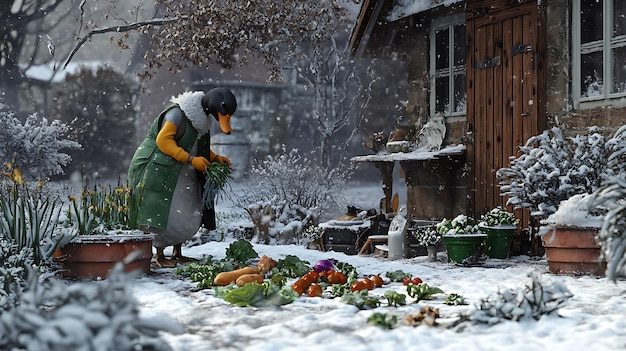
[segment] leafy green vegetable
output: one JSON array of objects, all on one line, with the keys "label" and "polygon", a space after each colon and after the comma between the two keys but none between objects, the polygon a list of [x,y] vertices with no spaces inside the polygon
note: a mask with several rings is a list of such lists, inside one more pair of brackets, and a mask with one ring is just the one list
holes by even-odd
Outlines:
[{"label": "leafy green vegetable", "polygon": [[215,278],[219,273],[233,270],[239,267],[234,262],[225,260],[217,261],[212,261],[211,256],[199,263],[192,263],[176,269],[175,273],[184,277],[188,277],[194,282],[198,282],[198,288],[204,289],[212,286]]},{"label": "leafy green vegetable", "polygon": [[434,294],[443,293],[443,291],[436,287],[429,287],[427,283],[423,283],[418,285],[411,284],[407,285],[407,292],[410,297],[415,298],[417,302],[421,300],[429,300]]},{"label": "leafy green vegetable", "polygon": [[288,255],[283,259],[278,260],[276,267],[270,272],[272,276],[279,274],[285,277],[291,278],[295,278],[300,277],[310,271],[311,267],[309,262],[301,260],[296,256],[292,255]]},{"label": "leafy green vegetable", "polygon": [[351,288],[349,283],[345,283],[347,284],[336,284],[332,285],[332,296],[335,297],[340,297],[346,294],[351,292]]},{"label": "leafy green vegetable", "polygon": [[215,204],[215,200],[220,191],[223,191],[230,180],[232,180],[232,171],[229,166],[218,162],[211,162],[206,168],[206,178],[203,196],[203,200],[207,207],[208,208],[213,208]]},{"label": "leafy green vegetable", "polygon": [[385,292],[384,297],[387,298],[388,304],[389,306],[393,306],[396,307],[400,305],[405,305],[406,303],[406,295],[393,291],[389,291]]},{"label": "leafy green vegetable", "polygon": [[411,274],[405,272],[401,270],[395,270],[397,271],[390,272],[386,272],[386,277],[390,279],[393,282],[402,282],[405,277],[411,277]]},{"label": "leafy green vegetable", "polygon": [[275,285],[282,287],[286,284],[287,278],[280,274],[275,274],[270,278],[270,282]]},{"label": "leafy green vegetable", "polygon": [[341,301],[344,303],[353,305],[360,309],[376,308],[376,307],[380,306],[380,298],[377,296],[372,296],[368,295],[368,291],[365,290],[357,292],[351,292],[345,293],[342,297]]},{"label": "leafy green vegetable", "polygon": [[380,327],[384,329],[393,329],[398,321],[398,316],[375,312],[367,320],[368,324]]},{"label": "leafy green vegetable", "polygon": [[444,304],[451,305],[466,305],[465,299],[462,295],[454,293],[450,293],[452,294],[449,294],[444,302]]},{"label": "leafy green vegetable", "polygon": [[250,259],[258,257],[258,253],[254,249],[252,245],[249,241],[243,239],[239,239],[230,244],[226,251],[226,260],[231,260],[243,264],[247,262]]},{"label": "leafy green vegetable", "polygon": [[241,307],[252,306],[256,307],[271,306],[279,306],[291,303],[297,298],[297,294],[289,287],[281,287],[266,281],[262,284],[251,283],[240,287],[216,289],[216,296],[221,297],[226,301]]},{"label": "leafy green vegetable", "polygon": [[335,262],[335,267],[341,272],[346,275],[349,279],[351,278],[355,278],[359,275],[358,274],[356,267],[344,262]]}]

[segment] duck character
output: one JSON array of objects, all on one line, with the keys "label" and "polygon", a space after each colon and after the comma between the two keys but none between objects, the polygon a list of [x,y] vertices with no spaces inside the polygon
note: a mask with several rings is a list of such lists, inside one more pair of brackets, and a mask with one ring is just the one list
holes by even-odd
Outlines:
[{"label": "duck character", "polygon": [[[222,132],[229,135],[232,131],[230,121],[237,108],[237,102],[233,93],[225,88],[215,88],[205,93],[201,91],[185,92],[171,99],[170,103],[153,122],[145,138],[135,152],[129,167],[128,176],[129,186],[138,189],[142,197],[138,213],[139,228],[156,235],[153,244],[157,250],[156,261],[160,267],[172,267],[179,263],[193,260],[182,255],[182,243],[194,236],[202,225],[209,230],[215,229],[215,212],[204,205],[202,197],[206,168],[210,162],[219,162],[230,166],[231,162],[229,158],[215,154],[210,148],[210,127],[213,118],[217,121]],[[164,248],[168,246],[173,246],[173,253],[169,259],[164,256]]]}]

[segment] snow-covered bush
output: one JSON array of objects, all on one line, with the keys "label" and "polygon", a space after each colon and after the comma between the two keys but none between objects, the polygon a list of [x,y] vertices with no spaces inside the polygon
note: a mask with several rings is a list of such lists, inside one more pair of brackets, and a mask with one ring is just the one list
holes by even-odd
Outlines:
[{"label": "snow-covered bush", "polygon": [[12,164],[15,168],[27,171],[25,177],[29,179],[44,179],[49,176],[63,173],[63,168],[71,161],[71,157],[64,152],[80,148],[80,144],[67,138],[67,134],[70,130],[69,126],[57,120],[50,121],[35,114],[29,115],[23,124],[6,105],[0,103],[0,125],[4,126],[0,130],[0,164]]},{"label": "snow-covered bush", "polygon": [[6,309],[10,306],[15,305],[21,293],[25,288],[33,269],[28,268],[34,266],[33,253],[31,247],[24,247],[20,249],[13,241],[2,238],[0,241],[0,310]]},{"label": "snow-covered bush", "polygon": [[507,320],[516,321],[527,319],[539,320],[544,315],[549,315],[556,312],[572,295],[564,285],[558,282],[542,282],[536,272],[532,272],[529,275],[532,281],[525,288],[519,289],[509,289],[497,292],[480,301],[473,310],[469,311],[463,318],[477,324],[486,324],[493,325]]},{"label": "snow-covered bush", "polygon": [[515,218],[514,214],[503,209],[503,208],[499,206],[486,213],[481,216],[481,221],[478,226],[486,226],[509,225],[515,225],[519,221]]},{"label": "snow-covered bush", "polygon": [[180,332],[182,328],[164,317],[144,318],[139,316],[138,302],[133,295],[131,286],[127,281],[122,266],[118,265],[107,280],[95,283],[73,283],[69,285],[65,282],[54,280],[49,281],[49,285],[44,288],[38,284],[36,280],[31,280],[27,289],[19,298],[19,302],[0,313],[0,349],[5,350],[139,350],[143,349],[158,350],[171,350],[168,344],[158,338],[159,331]]},{"label": "snow-covered bush", "polygon": [[626,143],[626,129],[622,128],[608,141],[599,133],[597,127],[590,127],[587,134],[566,138],[558,126],[545,131],[540,135],[529,138],[525,145],[520,148],[521,154],[518,158],[512,158],[510,167],[498,170],[497,174],[502,195],[510,196],[507,204],[519,208],[531,208],[531,215],[541,218],[545,218],[556,210],[560,202],[577,194],[592,193],[612,176],[623,175],[626,169],[626,162],[624,162]]},{"label": "snow-covered bush", "polygon": [[415,238],[419,246],[436,246],[440,244],[442,239],[442,234],[438,233],[436,225],[422,225],[410,230]]},{"label": "snow-covered bush", "polygon": [[436,225],[436,231],[441,235],[471,234],[479,233],[478,226],[476,220],[471,217],[466,216],[461,214],[456,217],[452,220],[444,219]]},{"label": "snow-covered bush", "polygon": [[619,272],[626,268],[626,177],[613,177],[608,183],[593,194],[589,206],[590,211],[595,208],[599,208],[608,210],[597,238],[602,247],[602,253],[607,262],[607,269],[606,274],[608,279],[615,281]]},{"label": "snow-covered bush", "polygon": [[262,242],[293,243],[305,243],[302,230],[311,225],[316,225],[321,214],[325,211],[339,205],[341,190],[350,173],[349,169],[339,169],[325,170],[312,158],[303,156],[295,149],[288,152],[283,145],[282,153],[274,156],[270,156],[265,160],[252,167],[251,187],[238,197],[238,202],[248,213],[256,228],[257,235]]}]

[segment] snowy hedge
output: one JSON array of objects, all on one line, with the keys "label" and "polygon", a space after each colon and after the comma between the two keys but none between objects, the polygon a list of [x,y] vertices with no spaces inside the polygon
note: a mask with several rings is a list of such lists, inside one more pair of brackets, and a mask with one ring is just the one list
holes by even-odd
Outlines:
[{"label": "snowy hedge", "polygon": [[50,122],[45,118],[40,117],[36,114],[29,115],[23,123],[14,114],[6,105],[0,103],[0,125],[4,126],[0,130],[0,163],[4,164],[11,163],[17,168],[25,171],[24,176],[30,179],[44,179],[49,176],[63,173],[63,168],[71,161],[71,157],[64,151],[81,148],[80,144],[67,138],[70,130],[69,126],[57,120]]},{"label": "snowy hedge", "polygon": [[609,179],[626,174],[625,150],[626,146],[626,129],[622,128],[609,140],[599,133],[597,127],[590,127],[587,134],[566,138],[560,128],[555,127],[529,139],[524,146],[520,148],[521,156],[512,158],[510,167],[498,170],[497,177],[500,183],[501,194],[510,196],[507,204],[519,208],[531,208],[531,216],[544,218],[555,212],[560,202],[577,194],[592,193]]},{"label": "snowy hedge", "polygon": [[118,265],[107,280],[95,283],[79,283],[67,284],[61,281],[53,280],[44,288],[33,280],[15,304],[0,314],[0,350],[139,350],[143,349],[158,350],[171,350],[169,346],[158,338],[160,329],[172,332],[181,332],[181,327],[165,318],[143,318],[139,316],[138,302],[133,296],[131,287],[127,281],[121,265]]}]

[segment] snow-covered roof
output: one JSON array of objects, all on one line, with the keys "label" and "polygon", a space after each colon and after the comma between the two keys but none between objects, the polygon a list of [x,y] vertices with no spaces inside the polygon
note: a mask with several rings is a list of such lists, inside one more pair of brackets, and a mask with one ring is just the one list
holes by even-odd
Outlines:
[{"label": "snow-covered roof", "polygon": [[[109,63],[101,61],[78,61],[76,62],[72,62],[64,69],[57,67],[58,70],[55,75],[54,68],[54,63],[52,62],[38,65],[34,65],[27,69],[24,73],[28,78],[45,81],[50,81],[56,83],[64,81],[67,75],[73,74],[77,72],[82,68],[88,68],[95,72],[98,68],[103,67],[110,66]],[[59,66],[61,63],[57,63]]]},{"label": "snow-covered roof", "polygon": [[438,6],[449,6],[460,2],[465,0],[398,0],[395,5],[387,15],[385,19],[391,22],[405,17],[429,10]]},{"label": "snow-covered roof", "polygon": [[451,145],[436,151],[431,151],[417,150],[410,152],[403,153],[403,152],[358,156],[351,158],[351,162],[383,162],[406,161],[415,161],[437,159],[441,157],[453,155],[461,155],[466,149],[465,145]]}]

